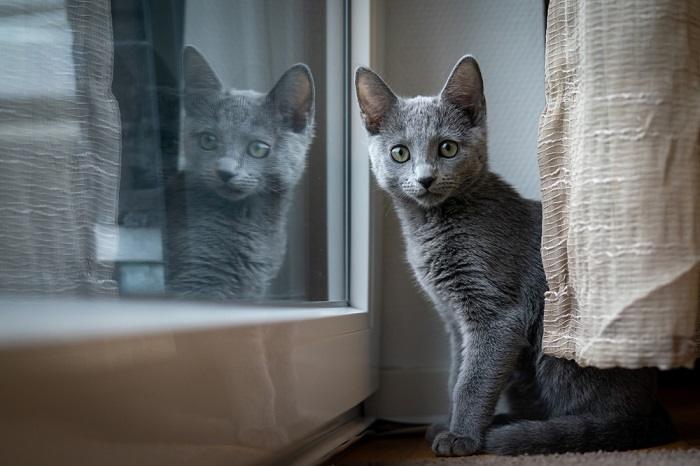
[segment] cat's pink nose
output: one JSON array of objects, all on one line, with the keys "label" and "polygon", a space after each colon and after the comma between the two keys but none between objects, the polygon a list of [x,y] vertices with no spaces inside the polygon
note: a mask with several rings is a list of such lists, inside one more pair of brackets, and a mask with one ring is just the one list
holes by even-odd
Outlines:
[{"label": "cat's pink nose", "polygon": [[216,170],[217,175],[222,181],[227,182],[233,177],[233,173],[227,170],[217,169],[219,170]]},{"label": "cat's pink nose", "polygon": [[418,179],[418,182],[427,190],[433,183],[435,179],[435,177],[429,176],[427,177],[423,177]]}]

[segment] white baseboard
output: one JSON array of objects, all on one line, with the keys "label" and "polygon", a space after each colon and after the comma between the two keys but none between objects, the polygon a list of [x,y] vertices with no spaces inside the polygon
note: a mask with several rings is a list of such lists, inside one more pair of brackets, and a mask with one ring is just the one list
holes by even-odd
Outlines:
[{"label": "white baseboard", "polygon": [[446,415],[448,408],[448,399],[447,384],[449,373],[448,369],[432,368],[404,368],[400,369],[380,369],[380,384],[379,389],[366,403],[366,412],[373,417],[397,422],[418,423],[429,423],[438,421]]},{"label": "white baseboard", "polygon": [[307,442],[303,447],[290,457],[289,461],[285,461],[281,464],[292,466],[312,466],[321,464],[336,454],[345,449],[361,438],[363,433],[372,422],[374,422],[374,418],[364,417],[357,415],[335,427],[324,432]]}]

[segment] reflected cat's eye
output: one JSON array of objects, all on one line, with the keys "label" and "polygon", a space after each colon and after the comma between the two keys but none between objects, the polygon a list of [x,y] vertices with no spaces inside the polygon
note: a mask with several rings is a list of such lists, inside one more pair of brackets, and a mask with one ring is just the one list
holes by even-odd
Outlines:
[{"label": "reflected cat's eye", "polygon": [[458,150],[458,146],[456,142],[448,140],[441,142],[439,146],[439,152],[440,156],[447,158],[452,158],[457,154]]},{"label": "reflected cat's eye", "polygon": [[270,150],[270,146],[262,141],[253,141],[248,145],[247,153],[251,156],[257,158],[264,158],[269,154]]},{"label": "reflected cat's eye", "polygon": [[390,152],[391,156],[393,160],[399,163],[403,163],[409,160],[410,156],[410,152],[409,152],[408,148],[402,145],[397,145],[392,148]]},{"label": "reflected cat's eye", "polygon": [[216,149],[218,146],[218,140],[215,134],[208,132],[202,132],[199,136],[199,144],[201,148],[208,151]]}]

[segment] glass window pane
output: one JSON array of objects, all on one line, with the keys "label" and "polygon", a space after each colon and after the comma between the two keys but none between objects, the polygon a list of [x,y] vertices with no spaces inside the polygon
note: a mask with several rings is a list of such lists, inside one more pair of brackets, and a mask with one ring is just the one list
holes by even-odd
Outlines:
[{"label": "glass window pane", "polygon": [[0,195],[9,214],[0,232],[3,239],[0,291],[17,293],[118,294],[124,296],[168,296],[191,299],[238,300],[345,301],[345,58],[345,17],[343,1],[283,0],[248,1],[106,0],[91,2],[16,2],[0,17],[0,61],[5,90],[0,99],[15,110],[0,117],[3,180]]}]

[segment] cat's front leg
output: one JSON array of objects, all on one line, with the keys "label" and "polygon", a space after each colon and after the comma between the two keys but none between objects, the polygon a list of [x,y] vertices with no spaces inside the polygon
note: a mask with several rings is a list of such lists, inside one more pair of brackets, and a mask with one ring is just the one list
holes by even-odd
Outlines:
[{"label": "cat's front leg", "polygon": [[508,329],[491,327],[474,331],[463,336],[463,356],[455,385],[453,390],[450,429],[436,435],[432,445],[433,451],[439,456],[464,456],[473,454],[481,449],[484,433],[491,422],[497,401],[509,374],[515,366],[520,352],[524,344],[524,337]]},{"label": "cat's front leg", "polygon": [[457,322],[453,316],[447,314],[442,316],[445,322],[446,329],[450,342],[450,353],[451,361],[448,382],[448,414],[446,422],[439,422],[432,424],[427,428],[425,436],[429,443],[432,443],[435,438],[439,433],[449,430],[452,417],[453,395],[456,382],[462,362],[462,349],[463,345],[461,331]]}]

